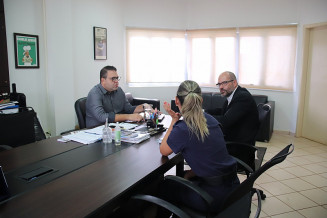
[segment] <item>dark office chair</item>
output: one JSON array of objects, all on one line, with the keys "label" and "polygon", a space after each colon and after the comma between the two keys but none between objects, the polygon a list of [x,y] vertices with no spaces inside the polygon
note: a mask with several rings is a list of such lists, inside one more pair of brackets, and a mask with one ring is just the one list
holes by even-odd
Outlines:
[{"label": "dark office chair", "polygon": [[271,110],[271,106],[268,104],[259,103],[257,106],[259,115],[259,127],[258,131],[256,135],[256,139],[259,139],[263,137],[261,136],[265,134],[263,133],[268,131],[264,128],[268,125],[265,124],[268,122],[268,119],[267,119],[270,114]]},{"label": "dark office chair", "polygon": [[[240,159],[246,163],[250,166],[255,170],[255,164],[254,153],[259,150],[260,150],[261,154],[260,158],[262,158],[260,161],[262,162],[263,157],[265,152],[266,148],[255,147],[255,144],[251,144],[236,142],[229,142],[231,141],[227,142],[227,146],[228,150],[231,155]],[[259,117],[259,123],[257,131],[257,136],[259,132],[267,117],[268,116],[271,109],[270,105],[261,103],[257,105],[257,106]],[[257,168],[261,166],[262,165],[258,165]],[[253,141],[255,142],[255,138]]]},{"label": "dark office chair", "polygon": [[80,130],[81,129],[86,128],[86,105],[85,107],[87,97],[84,97],[77,100],[76,101],[74,106],[78,121]]},{"label": "dark office chair", "polygon": [[11,148],[16,147],[37,141],[41,140],[46,138],[40,123],[38,119],[35,111],[30,107],[22,107],[24,108],[19,108],[19,112],[15,113],[3,113],[3,109],[0,113],[0,140],[1,150],[7,150]]},{"label": "dark office chair", "polygon": [[[231,155],[238,158],[243,161],[248,165],[255,171],[260,168],[261,165],[263,161],[266,150],[266,148],[264,147],[260,147],[253,145],[245,143],[235,142],[226,142],[226,146],[229,153]],[[260,103],[257,105],[259,117],[259,121],[258,132],[259,132],[267,118],[271,109],[271,108],[268,104],[264,104]],[[263,200],[267,197],[266,196],[260,189],[260,193]],[[238,169],[240,173],[245,171],[244,170],[240,165]]]},{"label": "dark office chair", "polygon": [[283,149],[277,154],[262,166],[258,170],[253,172],[250,167],[243,162],[237,159],[238,163],[242,164],[245,169],[249,170],[249,177],[245,180],[233,191],[227,197],[224,202],[219,209],[219,212],[215,214],[209,212],[210,206],[212,202],[212,198],[202,189],[195,185],[191,182],[180,177],[174,176],[165,176],[165,182],[171,182],[179,184],[185,186],[199,195],[207,204],[207,212],[203,212],[195,211],[191,208],[186,207],[182,205],[176,207],[176,205],[170,209],[170,202],[166,202],[160,198],[160,201],[156,200],[159,198],[153,198],[146,196],[138,195],[131,197],[134,199],[142,200],[156,204],[167,209],[173,213],[177,215],[183,212],[187,214],[191,217],[202,217],[231,218],[238,217],[236,218],[249,217],[251,210],[251,205],[253,193],[256,193],[258,197],[258,205],[256,213],[254,217],[259,217],[261,209],[261,199],[259,191],[252,186],[258,177],[271,167],[284,161],[288,155],[292,153],[294,149],[294,145],[290,144]]},{"label": "dark office chair", "polygon": [[137,97],[133,97],[131,93],[125,93],[125,95],[130,104],[134,106],[140,105],[144,103],[151,104],[153,109],[158,108],[156,109],[160,110],[160,100],[158,99],[141,98]]}]

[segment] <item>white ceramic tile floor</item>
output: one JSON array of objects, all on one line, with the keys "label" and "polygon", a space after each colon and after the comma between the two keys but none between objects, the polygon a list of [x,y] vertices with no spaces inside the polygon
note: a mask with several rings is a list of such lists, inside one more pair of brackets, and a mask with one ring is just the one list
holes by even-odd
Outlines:
[{"label": "white ceramic tile floor", "polygon": [[[260,217],[265,218],[327,218],[327,146],[304,138],[297,138],[293,136],[278,132],[274,132],[269,143],[261,142],[257,142],[255,146],[267,147],[267,151],[265,155],[263,164],[271,158],[290,143],[294,144],[295,148],[294,152],[285,159],[284,162],[274,166],[259,177],[255,183],[255,187],[263,190],[267,197],[262,202],[262,207]],[[250,217],[254,217],[257,207],[256,199],[254,196],[252,204]],[[174,174],[175,170],[174,168],[167,174]],[[240,174],[240,180],[242,181],[246,178]],[[184,169],[188,169],[187,164]]]},{"label": "white ceramic tile floor", "polygon": [[[273,167],[262,175],[255,183],[255,187],[262,188],[267,197],[262,203],[262,207],[260,217],[281,218],[312,218],[327,217],[327,146],[304,138],[297,138],[293,136],[274,132],[272,137],[269,143],[257,142],[256,146],[268,147],[264,160],[266,162],[288,144],[293,143],[295,147],[294,153],[287,157],[285,161]],[[256,209],[256,202],[253,198],[252,211],[251,215],[255,213]]]}]

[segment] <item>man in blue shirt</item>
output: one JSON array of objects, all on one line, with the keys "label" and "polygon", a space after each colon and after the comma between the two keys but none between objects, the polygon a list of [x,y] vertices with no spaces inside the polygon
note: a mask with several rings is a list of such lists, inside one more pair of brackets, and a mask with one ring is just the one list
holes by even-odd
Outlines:
[{"label": "man in blue shirt", "polygon": [[123,90],[119,87],[119,83],[120,77],[118,76],[117,69],[113,66],[105,66],[100,72],[100,83],[94,86],[90,91],[87,98],[86,103],[86,127],[93,127],[104,123],[107,117],[109,122],[122,122],[127,120],[140,122],[143,118],[139,113],[145,110],[143,108],[150,108],[152,109],[150,105],[146,104],[136,106],[132,106],[128,101]]}]

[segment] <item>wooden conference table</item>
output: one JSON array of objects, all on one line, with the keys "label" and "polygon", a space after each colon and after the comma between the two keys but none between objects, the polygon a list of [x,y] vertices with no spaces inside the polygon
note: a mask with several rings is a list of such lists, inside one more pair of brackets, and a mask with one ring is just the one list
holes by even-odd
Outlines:
[{"label": "wooden conference table", "polygon": [[[138,191],[150,185],[154,179],[163,174],[176,165],[177,174],[183,170],[184,161],[180,154],[173,154],[168,157],[163,157],[159,151],[158,139],[166,133],[160,133],[139,144],[135,144],[79,168],[43,184],[26,190],[19,193],[4,202],[0,203],[0,217],[103,217],[108,215]],[[88,145],[85,145],[73,142],[62,143],[57,141],[58,137],[54,137],[45,140],[33,143],[0,153],[0,164],[4,171],[5,175],[10,175],[27,168],[32,165],[53,158],[59,162],[57,158],[66,155],[73,162],[75,157],[69,155],[73,152],[83,149],[89,149],[96,148],[98,152],[103,152],[110,148],[103,145],[102,141]],[[170,122],[170,117],[166,116],[162,122],[167,128]],[[34,181],[26,182],[26,186],[33,185]],[[61,171],[61,168],[57,168],[58,172],[52,173],[52,176]],[[6,176],[10,188],[11,184]],[[13,178],[18,181],[20,178]]]}]

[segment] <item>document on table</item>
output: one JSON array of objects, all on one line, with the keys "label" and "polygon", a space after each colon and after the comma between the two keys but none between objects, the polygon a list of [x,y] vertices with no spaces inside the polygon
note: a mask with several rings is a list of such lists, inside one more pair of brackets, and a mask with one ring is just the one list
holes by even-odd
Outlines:
[{"label": "document on table", "polygon": [[88,129],[84,130],[84,132],[92,134],[102,135],[103,130],[104,126],[103,124],[102,126],[94,127],[96,128]]},{"label": "document on table", "polygon": [[[71,134],[65,135],[62,138],[57,140],[63,142],[71,141],[75,141],[84,144],[90,144],[100,140],[102,140],[102,133],[104,126],[105,125],[103,125],[90,129],[83,130],[72,132]],[[121,141],[132,143],[139,143],[151,137],[148,133],[140,133],[133,131],[129,130],[138,126],[137,124],[123,123],[119,123],[119,125],[122,129]],[[110,123],[109,126],[115,126],[118,124],[114,123]],[[114,127],[113,129],[113,135],[114,133]]]},{"label": "document on table", "polygon": [[75,141],[84,144],[89,144],[93,143],[102,139],[102,135],[95,134],[91,133],[88,133],[84,131],[77,131],[79,132],[70,133],[72,134],[65,135],[62,137],[63,139],[68,140]]}]

